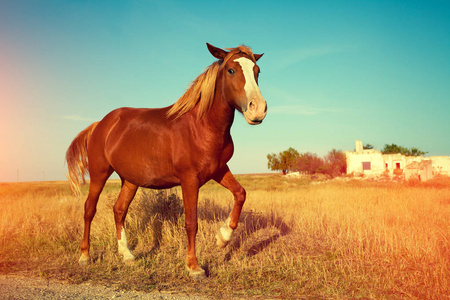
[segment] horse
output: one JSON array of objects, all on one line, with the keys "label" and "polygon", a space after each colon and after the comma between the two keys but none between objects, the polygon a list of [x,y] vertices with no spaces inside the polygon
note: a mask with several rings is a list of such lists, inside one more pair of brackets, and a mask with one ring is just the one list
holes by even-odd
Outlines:
[{"label": "horse", "polygon": [[231,191],[234,197],[234,204],[229,216],[221,226],[216,236],[218,247],[225,247],[231,239],[232,233],[236,229],[241,211],[246,198],[246,192],[231,173],[227,164],[235,151],[230,133],[236,110],[242,113],[248,124],[255,125],[260,124],[266,116],[267,104],[260,91],[258,84],[260,69],[256,63],[263,54],[254,54],[249,47],[242,45],[235,48],[218,48],[206,43],[209,51],[217,60],[204,70],[190,85],[184,94],[173,105],[162,108],[119,108],[110,112],[100,121],[92,124],[78,134],[71,143],[66,153],[69,183],[74,193],[80,195],[80,185],[86,183],[85,176],[90,175],[90,186],[84,209],[84,231],[81,247],[80,265],[90,264],[90,229],[100,194],[107,180],[115,171],[121,179],[121,190],[113,208],[118,244],[118,251],[125,261],[131,261],[135,259],[128,246],[124,223],[128,209],[139,187],[155,189],[165,189],[181,185],[185,216],[185,226],[187,237],[186,267],[191,277],[195,279],[206,278],[205,271],[199,266],[195,249],[195,240],[198,229],[197,210],[199,188],[211,179]]}]

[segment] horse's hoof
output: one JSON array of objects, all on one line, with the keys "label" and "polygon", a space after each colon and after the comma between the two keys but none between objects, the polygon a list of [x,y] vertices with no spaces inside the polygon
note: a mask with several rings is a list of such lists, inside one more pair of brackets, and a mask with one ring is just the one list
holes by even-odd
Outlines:
[{"label": "horse's hoof", "polygon": [[192,280],[202,280],[207,278],[205,271],[205,270],[200,267],[197,268],[193,270],[188,268],[189,272],[189,275]]},{"label": "horse's hoof", "polygon": [[85,266],[89,264],[90,264],[91,261],[90,256],[83,253],[80,258],[79,261],[78,260],[80,266]]},{"label": "horse's hoof", "polygon": [[135,256],[131,255],[131,256],[124,257],[126,256],[124,256],[123,262],[128,265],[134,264],[135,260]]},{"label": "horse's hoof", "polygon": [[123,260],[125,263],[129,263],[135,261],[135,256],[133,254],[129,253],[123,256]]},{"label": "horse's hoof", "polygon": [[216,245],[221,248],[223,248],[227,246],[229,242],[230,241],[225,241],[222,236],[222,235],[219,230],[219,232],[216,234],[216,238],[217,240]]}]

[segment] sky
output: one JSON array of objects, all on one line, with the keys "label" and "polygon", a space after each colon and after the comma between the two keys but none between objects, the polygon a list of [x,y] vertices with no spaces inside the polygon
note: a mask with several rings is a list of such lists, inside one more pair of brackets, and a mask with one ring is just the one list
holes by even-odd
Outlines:
[{"label": "sky", "polygon": [[446,1],[212,1],[64,1],[30,0],[26,1],[0,1],[0,182],[64,180],[66,169],[64,158],[68,146],[78,133],[93,122],[100,120],[111,110],[121,107],[163,107],[171,105],[182,95],[193,79],[215,60],[207,50],[206,42],[223,49],[245,44],[264,56],[257,62],[261,69],[259,80],[260,89],[268,104],[268,114],[261,125],[250,126],[238,112],[231,130],[236,150],[228,165],[235,174],[268,172],[266,154],[280,152],[292,147],[301,153],[312,152],[322,156],[332,149],[353,150],[356,138],[381,150],[386,143],[416,148],[428,152],[427,156],[450,155],[450,2]]}]

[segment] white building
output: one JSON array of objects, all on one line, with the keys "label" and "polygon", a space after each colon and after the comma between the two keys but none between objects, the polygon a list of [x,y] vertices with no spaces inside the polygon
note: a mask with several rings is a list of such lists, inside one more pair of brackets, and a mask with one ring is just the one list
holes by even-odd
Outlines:
[{"label": "white building", "polygon": [[[423,161],[431,161],[432,171],[433,174],[440,174],[450,176],[450,156],[435,156],[431,157],[415,156],[407,156],[400,154],[385,154],[373,149],[363,149],[363,145],[361,141],[357,140],[355,143],[355,151],[345,151],[347,163],[347,174],[351,174],[380,175],[384,173],[391,175],[402,174],[405,167],[414,162],[419,163]],[[413,170],[418,168],[409,168]],[[424,176],[422,179],[426,180]]]}]

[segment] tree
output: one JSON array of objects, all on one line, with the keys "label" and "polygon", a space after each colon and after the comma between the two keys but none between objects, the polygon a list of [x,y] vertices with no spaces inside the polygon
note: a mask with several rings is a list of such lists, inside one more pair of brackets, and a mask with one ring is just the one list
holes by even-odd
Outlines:
[{"label": "tree", "polygon": [[325,174],[329,175],[332,177],[337,177],[345,173],[346,173],[347,165],[346,160],[346,156],[342,151],[334,149],[333,149],[325,156],[324,160],[325,164]]},{"label": "tree", "polygon": [[374,146],[370,144],[366,143],[363,147],[363,149],[374,149]]},{"label": "tree", "polygon": [[392,145],[385,144],[384,148],[380,151],[384,154],[400,154],[408,156],[421,156],[426,154],[427,152],[422,151],[417,148],[413,147],[409,149],[405,147],[396,145],[397,144],[390,144]]},{"label": "tree", "polygon": [[268,163],[268,168],[272,170],[273,171],[282,171],[283,175],[287,174],[288,172],[293,170],[295,167],[298,157],[299,159],[299,155],[298,151],[291,147],[289,149],[284,151],[277,154],[272,153],[267,155]]},{"label": "tree", "polygon": [[404,154],[408,149],[404,147],[396,145],[397,144],[390,144],[392,145],[385,144],[383,149],[380,151],[384,154],[398,154],[396,153]]},{"label": "tree", "polygon": [[412,147],[406,155],[411,156],[422,156],[426,154],[428,152],[421,151],[418,149],[414,147]]},{"label": "tree", "polygon": [[324,163],[323,159],[319,157],[314,153],[307,152],[305,153],[300,154],[299,158],[298,158],[296,166],[298,171],[303,172],[309,174],[314,174],[319,172],[321,168],[323,168]]}]

